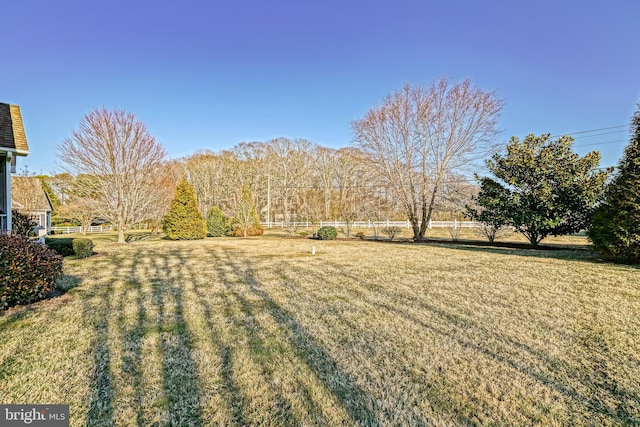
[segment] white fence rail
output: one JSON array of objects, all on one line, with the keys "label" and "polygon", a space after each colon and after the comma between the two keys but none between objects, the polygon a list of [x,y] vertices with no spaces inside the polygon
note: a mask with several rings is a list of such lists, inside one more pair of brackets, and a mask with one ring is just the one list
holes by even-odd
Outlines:
[{"label": "white fence rail", "polygon": [[[82,233],[82,226],[69,226],[67,227],[51,227],[50,230],[56,234],[65,234],[78,233]],[[113,230],[113,226],[91,226],[86,229],[86,233],[100,232],[109,231]]]},{"label": "white fence rail", "polygon": [[[346,221],[328,220],[322,220],[317,224],[310,221],[286,222],[280,221],[262,222],[261,224],[267,228],[280,227],[303,227],[308,228],[316,225],[321,226],[347,227]],[[382,221],[353,221],[350,226],[354,228],[392,227],[411,228],[411,224],[408,220],[404,221],[397,221],[386,220]],[[463,228],[480,228],[482,223],[473,221],[429,221],[428,228],[452,228],[456,229]]]}]

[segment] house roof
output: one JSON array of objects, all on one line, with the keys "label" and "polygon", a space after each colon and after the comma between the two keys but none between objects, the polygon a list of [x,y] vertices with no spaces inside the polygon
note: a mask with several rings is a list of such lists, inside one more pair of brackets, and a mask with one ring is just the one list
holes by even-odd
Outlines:
[{"label": "house roof", "polygon": [[10,104],[0,103],[0,150],[4,148],[14,151],[21,155],[27,155],[29,151],[19,106]]},{"label": "house roof", "polygon": [[26,177],[12,176],[11,181],[11,189],[12,205],[14,208],[32,211],[53,211],[53,208],[50,199],[42,187],[41,181],[37,178],[33,177]]}]

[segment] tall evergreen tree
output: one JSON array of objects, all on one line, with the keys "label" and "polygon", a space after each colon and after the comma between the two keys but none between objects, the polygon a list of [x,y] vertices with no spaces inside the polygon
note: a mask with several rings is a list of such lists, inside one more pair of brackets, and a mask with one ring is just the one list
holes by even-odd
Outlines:
[{"label": "tall evergreen tree", "polygon": [[632,137],[618,166],[618,172],[605,191],[605,200],[595,211],[592,225],[588,231],[588,235],[596,250],[605,257],[629,263],[640,263],[640,102],[638,108],[631,120]]},{"label": "tall evergreen tree", "polygon": [[168,213],[163,222],[163,229],[169,239],[174,240],[184,240],[203,239],[207,233],[207,229],[205,220],[199,209],[193,186],[183,178],[179,183],[176,189],[176,193]]}]

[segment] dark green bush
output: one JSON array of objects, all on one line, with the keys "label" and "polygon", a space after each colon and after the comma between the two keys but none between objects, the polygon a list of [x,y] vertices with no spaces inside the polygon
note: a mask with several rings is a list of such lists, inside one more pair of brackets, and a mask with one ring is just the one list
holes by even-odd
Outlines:
[{"label": "dark green bush", "polygon": [[11,235],[0,235],[0,311],[18,304],[27,304],[43,298],[55,287],[56,278],[62,274],[63,257],[44,245],[34,242],[23,236]]},{"label": "dark green bush", "polygon": [[206,220],[208,235],[210,237],[222,237],[226,235],[229,230],[229,218],[227,218],[219,207],[214,206],[209,209]]},{"label": "dark green bush", "polygon": [[324,226],[319,229],[317,233],[318,239],[323,240],[332,240],[336,239],[338,232],[336,228],[332,226]]},{"label": "dark green bush", "polygon": [[640,264],[640,200],[638,196],[640,192],[640,103],[638,109],[632,119],[631,126],[634,130],[634,134],[618,166],[618,172],[606,189],[604,200],[599,204],[594,213],[592,223],[588,231],[588,236],[594,247],[604,258],[631,264]]},{"label": "dark green bush", "polygon": [[46,245],[51,249],[55,251],[63,257],[70,256],[74,255],[73,238],[46,238],[45,241]]},{"label": "dark green bush", "polygon": [[83,238],[75,238],[72,242],[73,250],[75,254],[76,258],[80,259],[81,258],[86,258],[92,255],[93,251],[93,242],[91,239]]},{"label": "dark green bush", "polygon": [[12,210],[12,233],[22,236],[28,236],[32,234],[33,228],[37,226],[37,222],[33,220],[31,216],[22,213],[16,210]]}]

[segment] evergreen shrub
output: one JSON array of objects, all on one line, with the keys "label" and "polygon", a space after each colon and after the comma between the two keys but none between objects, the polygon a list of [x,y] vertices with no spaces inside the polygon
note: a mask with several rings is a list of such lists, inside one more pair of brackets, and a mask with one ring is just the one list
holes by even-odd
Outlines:
[{"label": "evergreen shrub", "polygon": [[76,258],[80,259],[82,258],[86,258],[92,255],[93,251],[93,247],[94,245],[92,240],[87,238],[75,238],[72,242],[73,251],[74,251]]},{"label": "evergreen shrub", "polygon": [[199,209],[193,186],[184,179],[177,186],[175,196],[171,203],[170,209],[163,222],[163,230],[169,239],[174,240],[187,240],[202,239],[206,237],[207,233],[207,224],[202,214]]},{"label": "evergreen shrub", "polygon": [[30,240],[26,237],[15,235],[0,235],[0,295],[0,311],[18,304],[27,304],[45,298],[50,291],[54,288],[56,279],[62,274],[63,258],[58,254],[46,246]]},{"label": "evergreen shrub", "polygon": [[226,235],[229,229],[229,219],[222,211],[218,206],[214,206],[209,209],[206,221],[207,229],[207,233],[209,237],[221,237]]},{"label": "evergreen shrub", "polygon": [[318,229],[317,235],[319,240],[332,240],[336,239],[338,232],[336,228],[332,226],[324,226]]},{"label": "evergreen shrub", "polygon": [[588,236],[597,252],[607,259],[632,264],[640,264],[640,121],[640,103],[631,121],[631,127],[634,133],[619,164],[618,171],[611,183],[606,187],[604,200],[599,204],[594,213],[592,223],[588,230]]},{"label": "evergreen shrub", "polygon": [[46,238],[45,243],[48,247],[56,252],[63,257],[70,256],[74,255],[73,238]]},{"label": "evergreen shrub", "polygon": [[32,219],[31,216],[22,213],[16,210],[12,210],[12,234],[16,234],[22,236],[28,236],[33,234],[33,228],[37,226],[37,222]]}]

